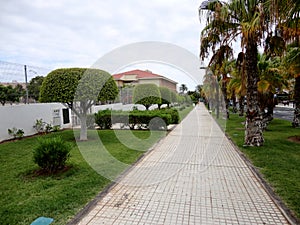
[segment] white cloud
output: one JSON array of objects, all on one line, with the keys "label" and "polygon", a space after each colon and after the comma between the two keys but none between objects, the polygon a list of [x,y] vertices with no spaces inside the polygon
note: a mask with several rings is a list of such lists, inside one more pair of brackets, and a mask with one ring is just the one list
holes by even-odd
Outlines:
[{"label": "white cloud", "polygon": [[51,1],[37,0],[12,0],[10,1],[2,1],[1,5],[0,26],[1,37],[0,42],[0,60],[51,68],[77,66],[89,66],[106,53],[123,45],[143,41],[161,41],[175,44],[187,49],[197,55],[199,51],[199,38],[201,26],[198,19],[197,9],[200,3],[195,0],[156,0],[149,2],[145,1],[131,0],[122,1],[116,0],[105,1],[93,0],[82,1],[78,0],[55,0]]}]

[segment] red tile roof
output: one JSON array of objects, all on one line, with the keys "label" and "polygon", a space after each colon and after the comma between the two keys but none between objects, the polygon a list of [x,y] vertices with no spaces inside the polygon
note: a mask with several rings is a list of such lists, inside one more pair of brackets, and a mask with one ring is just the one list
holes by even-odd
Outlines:
[{"label": "red tile roof", "polygon": [[161,77],[159,78],[163,77],[163,76],[156,74],[155,74],[150,71],[145,71],[136,69],[136,70],[129,71],[117,74],[114,74],[113,77],[115,80],[121,79],[122,76],[127,75],[136,75],[137,80],[138,79],[149,78],[156,78]]}]

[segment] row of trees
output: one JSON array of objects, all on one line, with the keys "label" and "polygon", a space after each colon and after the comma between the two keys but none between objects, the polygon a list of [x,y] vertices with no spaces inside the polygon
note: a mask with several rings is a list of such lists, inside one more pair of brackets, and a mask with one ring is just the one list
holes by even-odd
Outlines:
[{"label": "row of trees", "polygon": [[[115,82],[110,74],[104,71],[98,69],[76,68],[69,68],[65,69],[58,69],[51,72],[44,78],[40,91],[40,95],[39,102],[60,102],[64,104],[72,110],[77,115],[81,122],[80,140],[87,140],[87,115],[92,105],[100,102],[113,101],[117,98],[119,90],[118,89]],[[180,95],[164,87],[159,87],[154,84],[139,84],[141,85],[136,85],[133,91],[133,102],[135,103],[144,105],[148,111],[151,105],[157,104],[159,108],[164,104],[170,105],[171,103],[180,102],[186,102],[188,95]]]},{"label": "row of trees", "polygon": [[[21,102],[25,102],[27,97],[25,88],[20,84],[16,84],[14,88],[12,85],[5,86],[0,84],[0,102],[3,106],[7,103],[11,103],[10,104]],[[44,78],[43,76],[39,76],[32,78],[27,86],[28,94],[28,98],[32,101],[38,101],[40,89]]]},{"label": "row of trees", "polygon": [[20,102],[21,98],[25,96],[25,91],[22,85],[18,84],[14,87],[11,85],[5,86],[0,84],[0,103],[4,106],[6,103],[10,103],[11,104],[16,102]]},{"label": "row of trees", "polygon": [[[299,20],[300,2],[297,0],[285,0],[281,1],[273,0],[231,0],[227,2],[213,1],[208,2],[200,6],[199,15],[206,13],[207,21],[206,27],[202,31],[200,54],[201,59],[210,56],[209,68],[212,76],[216,76],[215,84],[221,83],[221,91],[225,99],[226,106],[228,106],[228,93],[235,95],[240,95],[240,101],[246,96],[247,104],[245,131],[245,145],[252,146],[259,146],[263,144],[263,108],[262,99],[269,99],[274,88],[278,88],[291,78],[295,78],[295,120],[299,120],[300,101],[299,96],[299,85],[300,79],[299,62],[299,45],[300,39]],[[235,61],[233,58],[232,43],[237,40],[241,40],[241,51]],[[258,46],[264,46],[264,55],[258,55]],[[229,65],[236,64],[234,69]],[[229,81],[229,73],[233,79]],[[286,48],[287,43],[291,45]],[[267,100],[265,105],[268,105]],[[284,58],[277,58],[285,56]],[[237,84],[239,80],[240,85]]]},{"label": "row of trees", "polygon": [[141,104],[145,106],[146,110],[148,110],[151,105],[155,105],[157,104],[159,109],[160,109],[162,105],[166,104],[168,107],[172,104],[180,103],[179,104],[190,102],[190,96],[187,94],[178,94],[174,91],[170,90],[169,88],[163,87],[159,87],[155,84],[139,84],[134,87],[133,100],[134,103]]}]

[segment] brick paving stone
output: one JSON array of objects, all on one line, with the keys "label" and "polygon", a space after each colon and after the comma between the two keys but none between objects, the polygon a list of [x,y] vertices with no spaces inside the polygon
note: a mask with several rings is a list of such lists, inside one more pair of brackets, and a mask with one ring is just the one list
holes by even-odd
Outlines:
[{"label": "brick paving stone", "polygon": [[272,200],[256,177],[237,152],[202,104],[200,104],[171,132],[150,152],[118,181],[103,198],[96,203],[93,209],[84,216],[79,224],[123,224],[229,224],[290,224],[278,207]]}]

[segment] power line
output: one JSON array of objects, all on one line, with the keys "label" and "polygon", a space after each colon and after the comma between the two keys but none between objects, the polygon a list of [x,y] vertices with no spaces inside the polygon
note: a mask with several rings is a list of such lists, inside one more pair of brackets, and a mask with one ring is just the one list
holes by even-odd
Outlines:
[{"label": "power line", "polygon": [[51,73],[52,69],[29,65],[22,64],[9,62],[1,61],[0,59],[0,82],[5,83],[13,82],[17,82],[24,83],[25,81],[24,70],[24,66],[28,67],[27,68],[27,75],[28,81],[37,76],[46,76],[50,71]]}]

